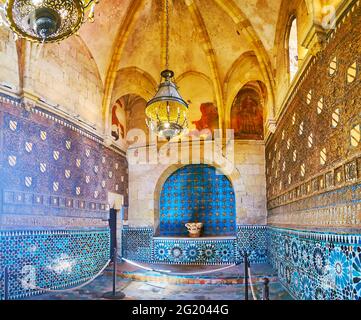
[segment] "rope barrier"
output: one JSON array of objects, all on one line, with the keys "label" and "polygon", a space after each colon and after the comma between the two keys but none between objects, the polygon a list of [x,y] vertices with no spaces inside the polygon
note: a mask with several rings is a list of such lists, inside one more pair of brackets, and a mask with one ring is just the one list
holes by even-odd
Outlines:
[{"label": "rope barrier", "polygon": [[241,263],[235,264],[237,263],[228,266],[212,270],[195,272],[181,273],[173,272],[169,270],[164,270],[156,269],[145,266],[124,258],[122,258],[122,260],[130,264],[140,268],[144,270],[155,272],[160,274],[171,275],[177,275],[181,276],[192,275],[200,275],[209,274],[217,272],[226,270],[234,267],[240,264]]},{"label": "rope barrier", "polygon": [[89,284],[95,280],[98,276],[104,272],[104,271],[108,266],[111,260],[108,260],[102,269],[93,277],[84,283],[76,287],[72,288],[59,290],[47,289],[29,285],[29,289],[47,292],[52,293],[58,293],[69,292],[80,289],[85,286]]},{"label": "rope barrier", "polygon": [[250,283],[251,292],[253,297],[253,300],[258,300],[256,294],[255,296],[254,288],[255,284],[253,284],[252,279],[251,269],[252,268],[248,267],[248,271]]},{"label": "rope barrier", "polygon": [[[205,271],[191,272],[183,273],[177,272],[173,272],[169,270],[154,269],[124,258],[121,259],[124,261],[132,265],[140,268],[147,271],[150,271],[165,275],[176,275],[180,276],[193,275],[201,275],[210,274],[222,271],[233,268],[241,264],[242,263],[235,263],[231,265],[224,267],[212,270]],[[90,279],[84,283],[76,287],[71,288],[67,289],[63,289],[59,290],[42,288],[35,286],[29,285],[29,289],[46,292],[53,293],[60,293],[69,292],[80,289],[94,281],[99,275],[101,275],[108,266],[111,261],[109,259],[106,263],[98,273]],[[252,269],[248,268],[250,283],[251,290],[252,294],[254,300],[258,300],[255,294],[253,286],[256,286],[252,282],[252,277],[251,270]]]}]

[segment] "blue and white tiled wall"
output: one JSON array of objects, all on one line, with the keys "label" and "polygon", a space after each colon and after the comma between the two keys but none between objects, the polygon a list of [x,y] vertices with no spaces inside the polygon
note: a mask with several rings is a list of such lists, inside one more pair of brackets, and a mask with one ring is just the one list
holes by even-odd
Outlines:
[{"label": "blue and white tiled wall", "polygon": [[[8,299],[19,299],[44,292],[41,289],[61,289],[78,285],[84,283],[95,275],[102,269],[109,259],[110,255],[110,236],[109,229],[98,229],[100,230],[44,231],[0,231],[0,300],[5,299],[5,267],[8,267],[9,272]],[[38,291],[30,288],[29,285],[40,289]]]},{"label": "blue and white tiled wall", "polygon": [[[62,288],[76,285],[90,279],[99,271],[109,258],[109,231],[107,223],[106,195],[108,191],[126,194],[127,180],[126,159],[104,148],[94,137],[81,135],[79,128],[73,128],[65,121],[40,112],[30,113],[21,108],[18,101],[4,102],[0,95],[0,127],[1,133],[0,150],[0,192],[0,299],[4,299],[4,267],[10,266],[10,280],[9,293],[12,300],[40,292],[25,289],[22,282],[35,274],[37,281],[36,285],[41,288]],[[232,237],[217,240],[205,239],[197,240],[187,239],[179,240],[153,237],[154,230],[150,228],[125,228],[123,234],[123,256],[129,259],[144,262],[186,264],[228,264],[242,261],[244,250],[248,253],[252,264],[270,262],[278,271],[281,282],[296,299],[361,299],[361,235],[352,235],[299,231],[261,226],[238,226]]]},{"label": "blue and white tiled wall", "polygon": [[109,215],[108,200],[108,192],[123,194],[126,205],[128,200],[128,174],[127,161],[125,155],[104,147],[100,138],[69,122],[36,106],[30,112],[24,109],[18,100],[0,96],[0,229],[5,230],[22,228],[27,229],[47,228],[60,229],[96,228],[107,227]]},{"label": "blue and white tiled wall", "polygon": [[278,270],[278,274],[281,282],[285,286],[295,299],[304,300],[361,300],[361,234],[340,234],[304,231],[299,231],[288,229],[269,228],[269,258],[272,265]]}]

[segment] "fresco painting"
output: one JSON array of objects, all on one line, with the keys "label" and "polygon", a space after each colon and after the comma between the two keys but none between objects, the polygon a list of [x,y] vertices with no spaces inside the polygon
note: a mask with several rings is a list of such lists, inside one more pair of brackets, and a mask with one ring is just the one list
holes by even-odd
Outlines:
[{"label": "fresco painting", "polygon": [[264,136],[263,121],[263,109],[261,100],[259,94],[254,90],[249,88],[245,88],[240,90],[233,103],[231,111],[231,127],[235,132],[235,139],[258,140],[262,140]]},{"label": "fresco painting", "polygon": [[126,131],[126,121],[125,106],[125,102],[123,98],[119,98],[116,102],[112,108],[112,131],[111,133],[115,140],[115,141],[119,141],[120,139],[124,140],[125,139]]},{"label": "fresco painting", "polygon": [[217,106],[212,102],[206,102],[200,104],[199,109],[201,116],[195,119],[199,120],[190,121],[191,125],[190,129],[189,136],[198,137],[200,136],[204,138],[211,138],[215,130],[219,128],[219,118]]},{"label": "fresco painting", "polygon": [[200,110],[202,115],[200,119],[196,121],[192,121],[192,124],[194,124],[197,130],[200,131],[207,129],[211,130],[212,131],[218,128],[219,123],[219,119],[217,107],[214,103],[207,102],[209,103],[202,103],[200,106]]}]

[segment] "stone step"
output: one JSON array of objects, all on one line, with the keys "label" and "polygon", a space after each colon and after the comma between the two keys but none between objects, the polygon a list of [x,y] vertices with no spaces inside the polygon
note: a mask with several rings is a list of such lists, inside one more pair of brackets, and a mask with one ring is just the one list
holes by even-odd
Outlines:
[{"label": "stone step", "polygon": [[[226,270],[216,271],[217,269],[225,267],[223,266],[199,266],[167,265],[156,265],[144,264],[144,266],[156,270],[167,270],[171,272],[166,274],[153,271],[148,271],[138,267],[130,265],[126,263],[118,264],[117,271],[117,275],[122,278],[145,282],[150,282],[174,284],[198,284],[202,285],[211,284],[217,285],[224,284],[245,284],[245,277],[243,271],[244,270],[243,265],[233,267]],[[263,283],[264,276],[268,278],[270,282],[277,282],[278,280],[277,273],[268,265],[255,265],[251,268],[252,278],[252,283],[259,285]],[[215,272],[206,274],[198,275],[193,273],[208,271],[212,271],[215,270]],[[105,273],[112,274],[112,268],[108,268]],[[185,274],[179,274],[177,273],[187,273]]]}]

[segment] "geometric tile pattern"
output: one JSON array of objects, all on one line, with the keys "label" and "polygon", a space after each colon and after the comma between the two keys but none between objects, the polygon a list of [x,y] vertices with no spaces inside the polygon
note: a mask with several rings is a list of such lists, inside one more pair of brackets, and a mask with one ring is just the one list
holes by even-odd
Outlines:
[{"label": "geometric tile pattern", "polygon": [[153,245],[152,260],[155,263],[177,264],[198,265],[217,265],[234,263],[235,253],[235,240],[231,239],[213,240],[199,240],[185,239],[173,240],[154,239]]},{"label": "geometric tile pattern", "polygon": [[122,232],[122,257],[126,258],[130,260],[133,260],[141,262],[150,262],[151,260],[152,243],[153,233],[153,228],[132,228],[125,225]]},{"label": "geometric tile pattern", "polygon": [[[327,191],[323,188],[320,194],[319,187],[316,182],[313,184],[314,190],[310,181],[307,186],[299,188],[299,193],[291,191],[287,194],[272,200],[269,203],[271,209],[268,215],[268,223],[274,225],[283,226],[287,225],[300,226],[305,225],[317,228],[342,227],[346,229],[354,228],[361,225],[360,205],[361,201],[361,183],[344,186],[334,190]],[[359,173],[361,180],[361,169]]]},{"label": "geometric tile pattern", "polygon": [[165,238],[153,237],[154,232],[152,228],[141,228],[127,227],[123,229],[123,257],[131,260],[150,263],[185,264],[186,265],[212,265],[231,264],[243,261],[244,252],[247,251],[251,263],[255,264],[268,262],[267,227],[263,226],[237,226],[237,236],[224,238],[220,237],[198,239],[184,238]]},{"label": "geometric tile pattern", "polygon": [[204,225],[203,230],[203,234],[207,236],[224,235],[235,235],[236,231],[236,221],[235,198],[234,191],[231,183],[227,177],[221,174],[213,167],[206,165],[201,164],[197,165],[188,165],[178,170],[169,177],[165,183],[162,190],[160,200],[160,236],[185,236],[188,234],[185,224],[188,222],[202,222]]},{"label": "geometric tile pattern", "polygon": [[5,266],[9,266],[9,299],[18,299],[41,293],[37,290],[29,289],[28,283],[33,283],[37,288],[56,289],[61,289],[78,285],[87,281],[99,272],[108,260],[110,255],[110,233],[108,228],[100,230],[34,231],[18,231],[0,232],[0,300],[4,300],[4,270]]},{"label": "geometric tile pattern", "polygon": [[249,225],[239,225],[237,228],[236,258],[236,262],[243,261],[244,252],[247,252],[248,258],[251,264],[260,264],[268,262],[268,230],[267,226]]},{"label": "geometric tile pattern", "polygon": [[318,232],[310,232],[285,229],[269,228],[270,263],[278,270],[279,278],[282,283],[296,299],[303,300],[361,300],[361,235],[324,233]]}]

